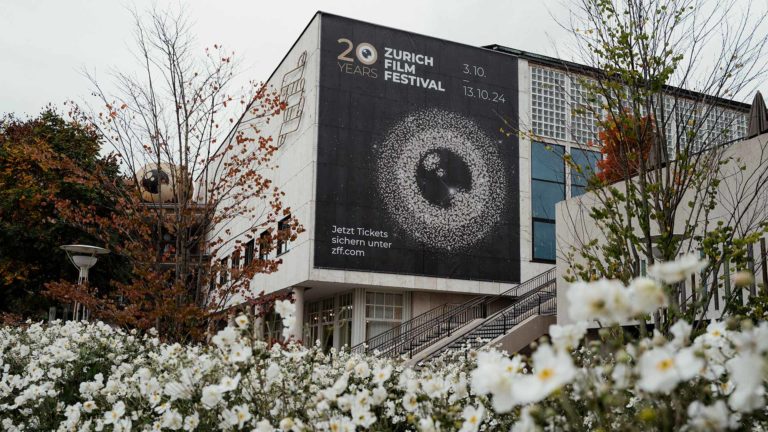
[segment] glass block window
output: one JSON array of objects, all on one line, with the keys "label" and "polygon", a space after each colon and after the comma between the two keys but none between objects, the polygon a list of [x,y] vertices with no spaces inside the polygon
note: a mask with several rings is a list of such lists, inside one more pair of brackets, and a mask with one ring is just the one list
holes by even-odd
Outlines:
[{"label": "glass block window", "polygon": [[556,70],[533,66],[531,70],[531,91],[532,127],[533,133],[539,136],[566,140],[567,110],[566,88],[567,78],[565,73]]},{"label": "glass block window", "polygon": [[572,100],[571,109],[571,134],[574,141],[581,144],[594,143],[598,141],[599,123],[599,119],[606,117],[601,96],[591,96],[589,90],[591,86],[595,85],[595,81],[586,81],[579,78],[574,78],[571,83],[571,96]]}]

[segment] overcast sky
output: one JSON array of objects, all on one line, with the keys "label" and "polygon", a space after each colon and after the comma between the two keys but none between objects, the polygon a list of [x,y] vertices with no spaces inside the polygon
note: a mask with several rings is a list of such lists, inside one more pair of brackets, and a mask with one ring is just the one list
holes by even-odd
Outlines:
[{"label": "overcast sky", "polygon": [[[553,16],[562,20],[568,18],[567,0],[390,0],[386,1],[286,0],[271,1],[251,0],[181,2],[191,17],[200,47],[221,43],[234,50],[242,62],[242,77],[265,81],[317,10],[321,10],[396,28],[473,45],[501,44],[528,51],[555,56],[566,53],[571,37],[558,26]],[[133,26],[129,8],[146,9],[157,1],[85,0],[0,0],[0,113],[36,114],[48,103],[59,105],[66,100],[82,101],[88,97],[90,84],[82,74],[84,67],[95,73],[101,82],[109,83],[108,75],[112,67],[123,70],[134,68],[135,62],[130,52]],[[768,0],[756,0],[761,4]]]}]

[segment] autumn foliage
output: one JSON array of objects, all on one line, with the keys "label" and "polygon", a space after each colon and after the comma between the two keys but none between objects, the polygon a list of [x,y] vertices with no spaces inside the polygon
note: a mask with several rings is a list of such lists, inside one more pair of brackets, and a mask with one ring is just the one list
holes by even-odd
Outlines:
[{"label": "autumn foliage", "polygon": [[602,183],[612,183],[625,180],[637,174],[643,161],[647,162],[654,142],[653,121],[652,116],[645,116],[637,119],[630,113],[625,111],[618,115],[612,115],[601,123],[602,128],[598,135],[599,143],[603,157],[597,164],[598,168],[597,177]]}]

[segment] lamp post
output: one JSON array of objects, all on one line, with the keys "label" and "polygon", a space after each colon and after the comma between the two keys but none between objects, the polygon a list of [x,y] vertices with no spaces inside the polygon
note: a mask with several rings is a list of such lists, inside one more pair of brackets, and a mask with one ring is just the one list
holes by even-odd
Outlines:
[{"label": "lamp post", "polygon": [[[78,285],[81,289],[88,284],[88,274],[89,270],[97,261],[96,255],[107,254],[109,250],[99,247],[87,245],[66,245],[60,246],[66,253],[71,263],[79,270]],[[79,302],[75,301],[73,307],[73,320],[88,319],[88,312]]]}]

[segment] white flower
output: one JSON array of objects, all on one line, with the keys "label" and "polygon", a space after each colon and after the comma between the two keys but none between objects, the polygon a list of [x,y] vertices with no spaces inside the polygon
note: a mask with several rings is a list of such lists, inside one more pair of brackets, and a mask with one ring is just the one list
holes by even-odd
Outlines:
[{"label": "white flower", "polygon": [[721,431],[738,428],[738,421],[735,417],[731,415],[724,401],[718,400],[712,405],[705,405],[698,401],[692,402],[688,407],[687,412],[689,420],[688,425],[692,430],[701,431]]},{"label": "white flower", "polygon": [[238,334],[234,328],[227,326],[210,339],[218,347],[224,351],[228,351],[229,346],[233,344],[237,340]]},{"label": "white flower", "polygon": [[363,361],[354,366],[354,371],[355,375],[361,378],[366,378],[370,376],[371,371],[368,363],[364,361]]},{"label": "white flower", "polygon": [[249,321],[247,316],[245,315],[239,315],[236,319],[235,317],[235,322],[240,329],[246,329],[248,325]]},{"label": "white flower", "polygon": [[125,404],[121,401],[119,401],[113,405],[112,409],[104,414],[104,424],[113,424],[117,422],[125,413]]},{"label": "white flower", "polygon": [[258,432],[274,432],[275,429],[268,420],[264,419],[263,419],[257,423],[255,431]]},{"label": "white flower", "polygon": [[289,300],[279,300],[275,302],[274,309],[277,314],[284,319],[290,316],[295,315],[296,305]]},{"label": "white flower", "polygon": [[355,425],[348,417],[335,417],[330,420],[328,430],[334,432],[353,432],[357,429]]},{"label": "white flower", "polygon": [[726,366],[732,380],[735,388],[729,397],[728,402],[731,408],[737,411],[747,413],[757,409],[761,409],[765,407],[763,376],[763,372],[766,366],[762,356],[754,353],[742,353],[731,359],[726,362]]},{"label": "white flower", "polygon": [[353,422],[357,425],[367,429],[376,421],[376,416],[367,409],[354,405],[353,406],[351,412],[351,417]]},{"label": "white flower", "polygon": [[233,426],[237,426],[237,428],[242,428],[245,422],[249,421],[252,417],[246,405],[242,404],[237,406],[236,406],[230,410],[226,409],[222,411],[222,417],[229,425]]},{"label": "white flower", "polygon": [[541,430],[536,424],[530,413],[532,405],[527,405],[522,409],[520,418],[513,426],[510,432],[537,432]]},{"label": "white flower", "polygon": [[372,400],[374,405],[379,405],[387,399],[388,395],[387,391],[381,386],[377,386],[372,392]]},{"label": "white flower", "polygon": [[212,408],[219,404],[223,400],[222,391],[219,385],[208,385],[203,388],[202,393],[201,401],[206,408]]},{"label": "white flower", "polygon": [[183,417],[179,412],[174,409],[169,409],[165,411],[162,417],[162,427],[167,429],[176,430],[180,429],[183,425]]},{"label": "white flower", "polygon": [[669,301],[662,285],[653,279],[645,277],[638,277],[633,280],[628,287],[630,303],[632,309],[633,315],[647,314],[651,314],[660,308],[668,306]]},{"label": "white flower", "polygon": [[513,390],[518,404],[525,404],[540,401],[556,390],[572,381],[576,374],[576,369],[570,356],[564,352],[555,352],[550,345],[541,345],[533,355],[533,374],[519,376],[513,386]]},{"label": "white flower", "polygon": [[700,259],[697,254],[691,253],[681,257],[674,261],[658,263],[648,268],[648,275],[656,279],[669,284],[681,282],[691,275],[699,272],[708,266],[709,263],[707,259]]},{"label": "white flower", "polygon": [[192,431],[196,429],[200,422],[199,420],[199,416],[197,412],[193,412],[192,414],[187,416],[184,420],[183,430],[187,431]]},{"label": "white flower", "polygon": [[221,392],[226,392],[231,391],[236,389],[239,383],[241,375],[238,373],[234,378],[225,376],[221,380],[219,387]]},{"label": "white flower", "polygon": [[279,424],[279,429],[283,431],[288,431],[294,428],[295,423],[293,419],[289,417],[286,417],[281,420]]},{"label": "white flower", "polygon": [[480,404],[477,408],[470,405],[466,405],[462,413],[463,423],[460,432],[477,432],[482,421],[485,411],[484,407]]},{"label": "white flower", "polygon": [[494,410],[500,413],[508,412],[513,408],[515,401],[512,388],[514,379],[521,371],[523,367],[522,359],[517,355],[511,359],[497,351],[484,351],[477,354],[477,366],[471,373],[471,385],[474,392],[481,395],[493,394],[492,402]]},{"label": "white flower", "polygon": [[685,346],[688,344],[690,336],[692,330],[692,326],[688,322],[684,320],[678,320],[672,327],[671,325],[670,331],[674,338],[672,342],[676,346],[680,347]]},{"label": "white flower", "polygon": [[432,376],[434,377],[422,381],[422,389],[429,397],[433,399],[442,397],[445,395],[446,389],[445,381],[439,376]]},{"label": "white flower", "polygon": [[389,363],[383,367],[378,368],[374,371],[373,376],[372,382],[375,384],[379,384],[383,383],[388,380],[391,376],[393,368]]},{"label": "white flower", "polygon": [[242,363],[248,361],[252,355],[252,351],[251,347],[247,346],[238,343],[231,346],[230,351],[230,360],[234,363]]},{"label": "white flower", "polygon": [[283,325],[282,334],[283,338],[287,340],[292,336],[292,331],[294,326],[296,322],[296,316],[287,316],[282,319],[282,327]]},{"label": "white flower", "polygon": [[584,320],[576,323],[562,326],[554,324],[549,327],[549,334],[555,347],[562,350],[571,350],[577,348],[579,345],[581,340],[586,333],[588,324]]},{"label": "white flower", "polygon": [[571,285],[567,290],[566,296],[569,302],[569,316],[576,321],[584,321],[597,320],[601,322],[611,324],[625,321],[632,315],[629,301],[628,290],[617,280],[600,279],[594,282],[577,282]]},{"label": "white flower", "polygon": [[368,390],[364,389],[359,391],[355,396],[352,407],[353,412],[355,408],[363,410],[367,410],[370,408],[371,402],[370,394]]},{"label": "white flower", "polygon": [[86,413],[90,413],[94,411],[97,407],[96,403],[94,401],[90,400],[83,403],[83,409]]},{"label": "white flower", "polygon": [[419,419],[419,432],[436,432],[440,431],[439,424],[435,424],[434,420],[430,416]]},{"label": "white flower", "polygon": [[703,360],[697,357],[693,348],[685,348],[676,353],[670,346],[662,346],[646,351],[640,358],[638,364],[638,372],[641,377],[638,383],[638,387],[647,392],[659,392],[668,393],[682,381],[689,379],[698,374],[704,365]]},{"label": "white flower", "polygon": [[406,411],[413,412],[418,406],[418,399],[416,395],[412,393],[407,393],[403,396],[402,405]]}]

